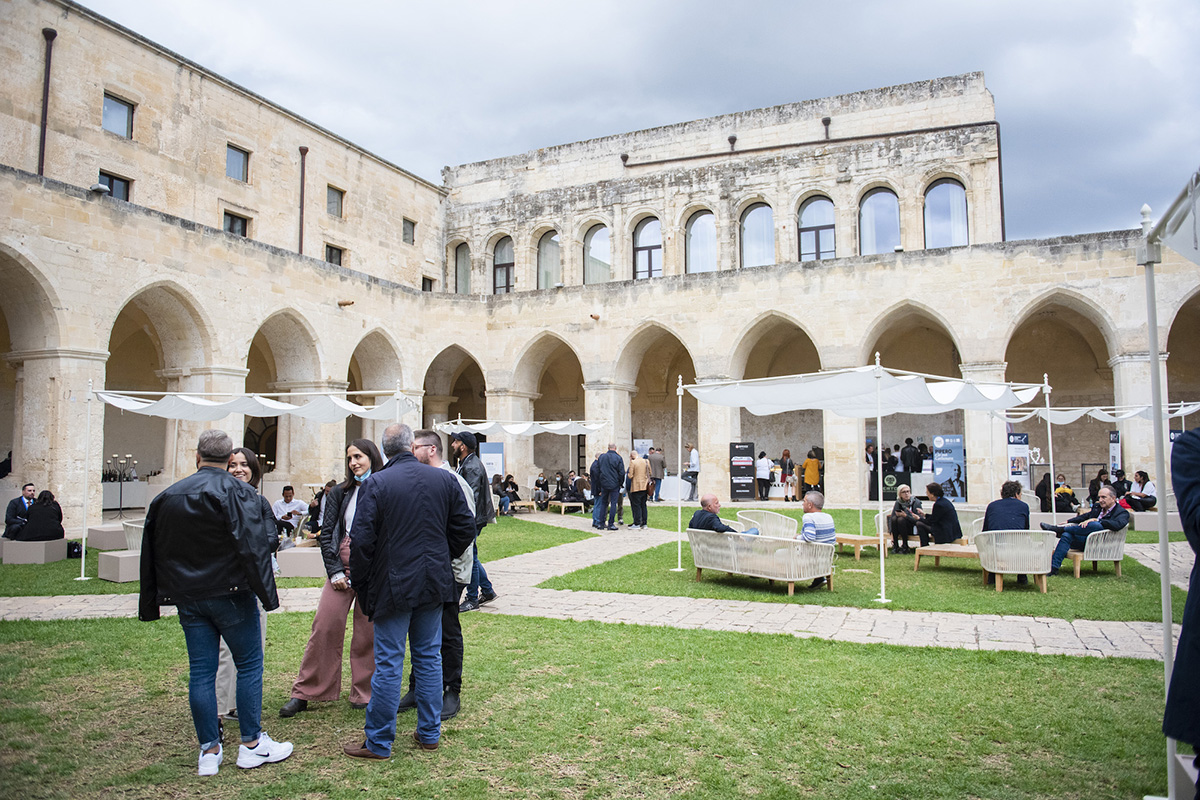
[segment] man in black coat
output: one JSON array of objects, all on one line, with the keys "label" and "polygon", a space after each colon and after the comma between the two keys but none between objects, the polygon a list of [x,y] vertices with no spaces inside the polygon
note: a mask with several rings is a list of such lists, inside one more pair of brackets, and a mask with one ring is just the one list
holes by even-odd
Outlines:
[{"label": "man in black coat", "polygon": [[395,431],[398,454],[386,467],[363,482],[351,532],[350,568],[359,605],[374,624],[376,669],[372,677],[372,695],[366,711],[365,742],[346,745],[343,752],[355,758],[389,759],[395,737],[406,638],[410,641],[412,668],[416,675],[418,726],[412,737],[420,749],[436,750],[440,739],[440,718],[443,701],[443,679],[440,653],[443,605],[457,597],[451,561],[475,539],[476,525],[456,479],[448,472],[420,463],[411,451],[414,433],[406,424]]},{"label": "man in black coat", "polygon": [[917,473],[921,472],[921,464],[922,458],[918,449],[914,444],[913,439],[910,437],[905,439],[905,445],[900,452],[900,460],[903,472],[913,473]]},{"label": "man in black coat", "polygon": [[[1029,530],[1030,522],[1030,507],[1021,499],[1022,485],[1016,481],[1005,481],[1001,487],[1001,499],[989,503],[985,511],[982,527],[982,531]],[[1019,574],[1017,580],[1018,584],[1028,584],[1027,574]],[[995,575],[989,573],[988,584],[995,584]]]},{"label": "man in black coat", "polygon": [[[1200,590],[1188,592],[1167,698],[1162,731],[1168,736],[1200,750]],[[1172,450],[1172,482],[1184,531],[1195,558],[1190,578],[1193,589],[1200,586],[1200,432],[1192,429],[1175,441]],[[1200,780],[1197,781],[1197,796],[1200,796]]]},{"label": "man in black coat", "polygon": [[4,538],[17,539],[17,534],[26,523],[28,510],[34,501],[35,487],[33,483],[28,483],[23,486],[21,496],[15,498],[10,501],[6,510]]},{"label": "man in black coat", "polygon": [[460,605],[460,613],[478,610],[480,605],[488,603],[497,596],[479,557],[477,537],[495,515],[489,479],[485,468],[477,453],[478,443],[476,437],[468,431],[451,434],[451,447],[458,460],[457,472],[471,487],[474,495],[476,536],[472,579],[466,590],[466,596]]},{"label": "man in black coat", "polygon": [[602,506],[599,519],[602,525],[604,521],[604,509],[608,511],[607,530],[617,531],[616,520],[621,490],[624,486],[626,469],[624,461],[617,451],[616,443],[610,443],[606,452],[598,457],[595,471],[592,475],[593,495],[596,499],[597,505]]}]

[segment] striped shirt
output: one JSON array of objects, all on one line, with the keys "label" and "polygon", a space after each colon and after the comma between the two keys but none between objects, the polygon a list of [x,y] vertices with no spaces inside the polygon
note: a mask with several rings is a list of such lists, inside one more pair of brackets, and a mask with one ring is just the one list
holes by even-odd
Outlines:
[{"label": "striped shirt", "polygon": [[804,513],[800,540],[822,543],[836,544],[836,537],[835,526],[832,516],[825,512]]}]

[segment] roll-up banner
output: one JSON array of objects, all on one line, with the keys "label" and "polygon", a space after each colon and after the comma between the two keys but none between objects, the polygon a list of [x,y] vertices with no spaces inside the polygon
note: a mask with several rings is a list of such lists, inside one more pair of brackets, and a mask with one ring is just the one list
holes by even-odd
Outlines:
[{"label": "roll-up banner", "polygon": [[942,487],[947,498],[956,503],[966,503],[966,477],[964,444],[962,435],[935,435],[933,441],[935,479]]},{"label": "roll-up banner", "polygon": [[1022,485],[1023,491],[1031,488],[1029,457],[1029,433],[1008,433],[1008,440],[1009,480],[1018,482]]}]

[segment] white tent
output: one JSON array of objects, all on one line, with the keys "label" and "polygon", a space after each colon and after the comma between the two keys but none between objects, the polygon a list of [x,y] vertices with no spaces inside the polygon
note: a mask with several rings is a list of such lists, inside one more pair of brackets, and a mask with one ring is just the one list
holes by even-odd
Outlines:
[{"label": "white tent", "polygon": [[506,421],[466,420],[458,419],[437,424],[435,429],[447,433],[453,433],[465,431],[486,435],[505,434],[517,436],[530,436],[542,433],[549,433],[561,435],[587,435],[603,428],[609,423],[605,422],[573,421]]},{"label": "white tent", "polygon": [[[1046,387],[1042,384],[984,383],[883,368],[877,353],[875,366],[870,366],[766,379],[719,382],[683,386],[681,381],[680,397],[684,388],[701,402],[747,410],[760,416],[805,409],[830,411],[844,417],[861,418],[876,417],[878,437],[882,435],[882,417],[896,413],[935,414],[955,410],[999,411],[1029,402]],[[887,603],[884,561],[885,538],[882,525],[879,530],[880,586],[879,602]],[[678,560],[681,561],[682,529],[682,500],[678,504]],[[880,514],[884,513],[881,469],[878,490]],[[679,422],[681,439],[682,414]]]}]

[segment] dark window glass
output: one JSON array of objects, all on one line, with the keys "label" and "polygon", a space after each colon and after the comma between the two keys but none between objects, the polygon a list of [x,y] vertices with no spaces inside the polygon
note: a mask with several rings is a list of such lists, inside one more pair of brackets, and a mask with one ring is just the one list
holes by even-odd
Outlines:
[{"label": "dark window glass", "polygon": [[926,248],[964,246],[969,243],[967,218],[967,202],[964,186],[952,179],[942,179],[933,183],[925,194],[924,223]]},{"label": "dark window glass", "polygon": [[121,200],[130,201],[130,195],[131,181],[104,172],[100,172],[98,182],[108,187],[110,196]]},{"label": "dark window glass", "polygon": [[809,199],[802,205],[799,217],[800,247],[800,261],[831,259],[835,257],[835,232],[834,205],[827,197],[818,196]]},{"label": "dark window glass", "polygon": [[248,182],[248,169],[249,153],[232,145],[227,145],[227,153],[226,174],[229,177],[242,182]]},{"label": "dark window glass", "polygon": [[415,232],[416,224],[414,221],[407,219],[403,219],[402,238],[403,242],[407,244],[415,244]]},{"label": "dark window glass", "polygon": [[325,247],[325,260],[329,263],[334,264],[339,266],[343,265],[344,249],[328,244]]},{"label": "dark window glass", "polygon": [[134,105],[109,95],[105,94],[103,99],[102,122],[102,128],[125,138],[132,138]]},{"label": "dark window glass", "polygon": [[495,245],[493,263],[494,287],[494,294],[501,294],[513,292],[515,287],[514,272],[515,264],[513,243],[511,237],[504,237]]},{"label": "dark window glass", "polygon": [[327,213],[331,215],[339,218],[343,216],[343,210],[344,192],[332,186],[327,186]]},{"label": "dark window glass", "polygon": [[427,277],[422,277],[422,292],[434,292],[434,279]]},{"label": "dark window glass", "polygon": [[244,237],[248,236],[248,227],[249,219],[229,212],[224,213],[223,227],[225,231],[240,236]]},{"label": "dark window glass", "polygon": [[893,252],[900,244],[900,226],[898,198],[890,189],[879,188],[871,191],[864,197],[860,206],[860,255],[880,254]]},{"label": "dark window glass", "polygon": [[638,279],[662,276],[662,246],[661,223],[657,218],[650,217],[643,220],[635,227],[634,238],[634,278]]}]

